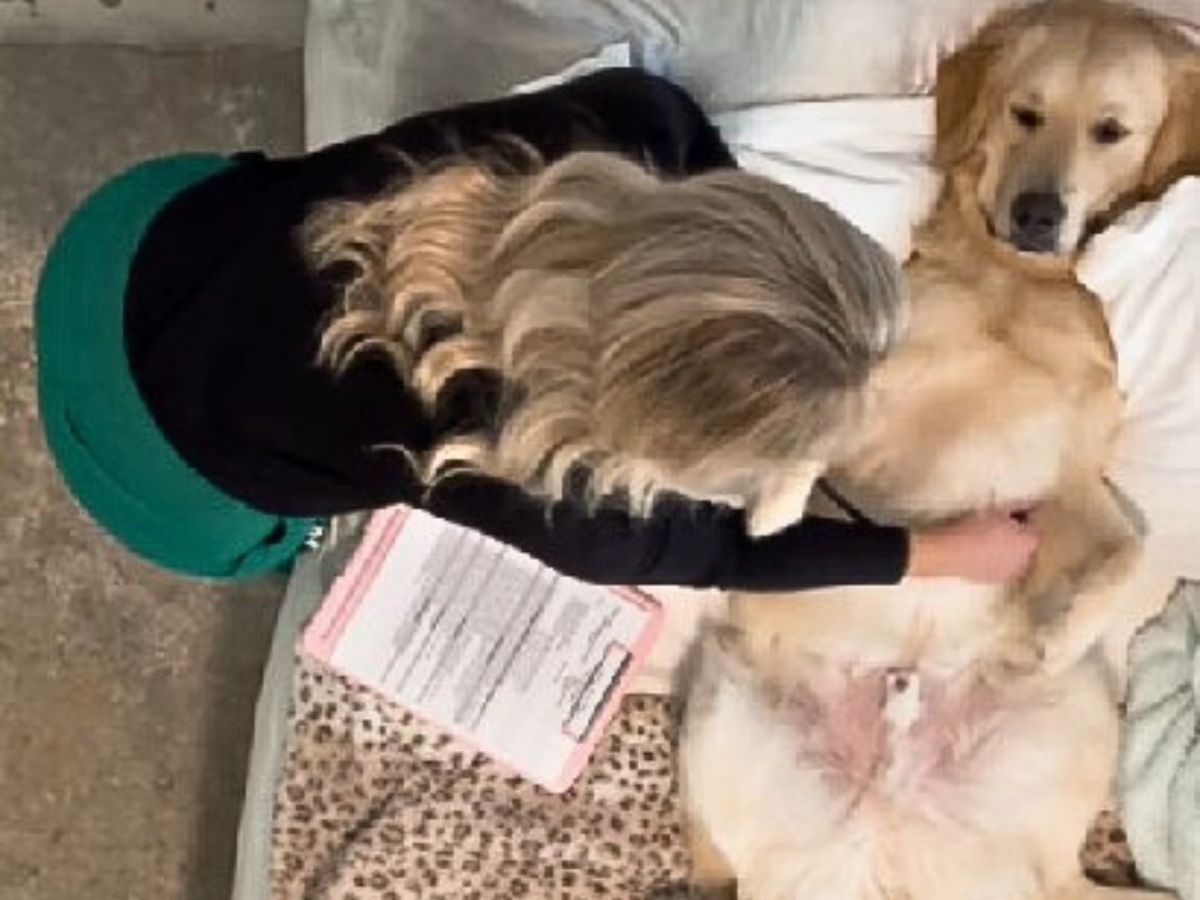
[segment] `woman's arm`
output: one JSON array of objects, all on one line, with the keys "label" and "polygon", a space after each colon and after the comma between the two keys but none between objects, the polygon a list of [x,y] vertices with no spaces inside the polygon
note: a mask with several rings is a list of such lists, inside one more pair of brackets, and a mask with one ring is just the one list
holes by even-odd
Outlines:
[{"label": "woman's arm", "polygon": [[427,497],[426,508],[435,514],[490,535],[525,552],[561,572],[593,583],[663,585],[759,592],[781,592],[848,585],[885,585],[907,577],[955,577],[982,583],[1003,584],[1023,574],[1038,545],[1035,534],[1022,517],[1001,509],[913,532],[898,528],[809,517],[781,532],[758,540],[748,536],[742,510],[669,496],[658,502],[648,517],[639,518],[617,508],[603,507],[591,511],[567,501],[550,507],[514,486],[481,476],[463,475],[442,481]]},{"label": "woman's arm", "polygon": [[902,529],[845,523],[813,517],[766,539],[750,539],[741,510],[710,503],[693,503],[673,496],[659,501],[649,517],[641,518],[616,508],[602,506],[592,511],[567,501],[550,506],[509,484],[481,476],[461,474],[438,483],[422,505],[436,515],[482,532],[527,553],[562,573],[595,583],[665,585],[750,591],[786,591],[849,584],[891,584],[903,578],[908,564],[908,533]]}]

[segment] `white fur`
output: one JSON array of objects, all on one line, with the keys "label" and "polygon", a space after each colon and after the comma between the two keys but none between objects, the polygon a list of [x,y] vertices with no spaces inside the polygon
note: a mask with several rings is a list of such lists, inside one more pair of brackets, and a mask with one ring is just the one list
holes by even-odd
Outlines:
[{"label": "white fur", "polygon": [[[752,673],[737,649],[710,638],[705,646],[682,753],[691,810],[737,878],[742,900],[893,900],[1017,900],[1046,897],[1047,886],[1069,881],[1070,873],[1045,871],[1058,858],[1045,847],[1080,837],[1105,799],[1116,745],[1118,718],[1101,666],[1089,660],[1059,678],[1030,687],[1007,686],[985,735],[964,728],[965,756],[954,777],[921,778],[920,767],[907,754],[931,689],[975,676],[970,661],[981,651],[978,622],[992,607],[989,592],[948,581],[909,586],[887,600],[871,591],[788,599],[779,609],[781,629],[758,627],[744,637],[757,662]],[[780,695],[799,685],[837,697],[835,671],[845,667],[911,667],[918,677],[904,702],[881,705],[878,716],[891,720],[887,747],[863,792],[848,792],[831,780],[819,751],[821,734],[797,727]]]}]

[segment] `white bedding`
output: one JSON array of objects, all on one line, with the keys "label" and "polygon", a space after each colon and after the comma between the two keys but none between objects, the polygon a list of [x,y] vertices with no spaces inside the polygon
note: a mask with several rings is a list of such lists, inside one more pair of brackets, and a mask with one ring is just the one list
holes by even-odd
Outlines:
[{"label": "white bedding", "polygon": [[[306,65],[308,140],[312,147],[367,132],[423,109],[500,94],[520,83],[551,76],[573,62],[618,43],[599,64],[636,62],[672,75],[712,110],[742,165],[822,199],[902,258],[908,253],[908,226],[920,216],[938,187],[925,159],[932,130],[932,102],[914,95],[930,85],[935,57],[961,40],[984,16],[1010,0],[311,0]],[[1118,349],[1121,381],[1129,396],[1128,417],[1113,475],[1150,516],[1155,572],[1142,575],[1148,595],[1161,596],[1175,576],[1200,577],[1200,315],[1196,293],[1200,259],[1200,188],[1193,181],[1130,216],[1095,244],[1080,275],[1104,300]],[[662,691],[698,617],[723,603],[720,593],[664,592],[673,621],[640,688]],[[1149,842],[1165,840],[1160,780],[1151,782],[1131,823],[1139,855],[1154,852]],[[1200,23],[1200,0],[1137,0],[1144,5]],[[250,806],[244,832],[257,833],[270,807],[255,811]],[[814,103],[778,101],[869,95],[868,99]],[[1165,856],[1152,874],[1165,884],[1173,880]],[[248,871],[262,868],[262,860],[248,853],[239,861]],[[238,900],[259,900],[266,895],[253,888],[237,892]],[[282,625],[278,653],[290,654],[291,641]],[[1128,757],[1125,795],[1137,789]]]},{"label": "white bedding", "polygon": [[911,224],[922,219],[936,198],[941,181],[928,164],[928,152],[933,132],[933,100],[925,97],[908,98],[870,98],[815,102],[799,102],[758,106],[713,117],[742,168],[772,178],[827,203],[902,260],[909,256]]},{"label": "white bedding", "polygon": [[1200,396],[1200,177],[1180,181],[1159,201],[1135,210],[1095,240],[1078,269],[1081,280],[1102,298],[1118,355],[1118,378],[1126,397],[1126,417],[1110,475],[1136,500],[1151,523],[1153,550],[1178,574],[1194,580],[1200,578]]}]

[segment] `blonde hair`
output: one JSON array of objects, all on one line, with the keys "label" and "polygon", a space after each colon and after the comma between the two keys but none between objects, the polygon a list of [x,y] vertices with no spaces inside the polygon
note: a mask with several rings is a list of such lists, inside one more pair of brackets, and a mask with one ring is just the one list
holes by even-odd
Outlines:
[{"label": "blonde hair", "polygon": [[514,168],[465,159],[422,174],[372,200],[330,203],[310,218],[304,239],[316,266],[339,271],[342,297],[321,339],[321,360],[342,370],[364,351],[382,350],[432,412],[455,379],[468,372],[492,373],[503,387],[491,424],[443,440],[414,459],[428,482],[463,465],[512,481],[549,498],[562,497],[573,474],[586,469],[591,498],[621,493],[640,510],[663,488],[708,496],[749,495],[762,468],[813,458],[847,420],[872,366],[888,351],[896,335],[901,304],[897,268],[884,251],[826,207],[768,180],[731,169],[671,180],[615,155],[581,151],[545,167],[535,162]]}]

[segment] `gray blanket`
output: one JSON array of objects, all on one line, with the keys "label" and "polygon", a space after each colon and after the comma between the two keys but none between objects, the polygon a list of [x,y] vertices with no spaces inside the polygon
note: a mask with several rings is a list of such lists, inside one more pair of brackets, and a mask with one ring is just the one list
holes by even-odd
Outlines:
[{"label": "gray blanket", "polygon": [[1164,613],[1143,629],[1131,644],[1131,672],[1121,759],[1119,792],[1129,839],[1142,873],[1148,880],[1176,891],[1185,900],[1200,900],[1200,653],[1200,584],[1186,583],[1178,589]]}]

